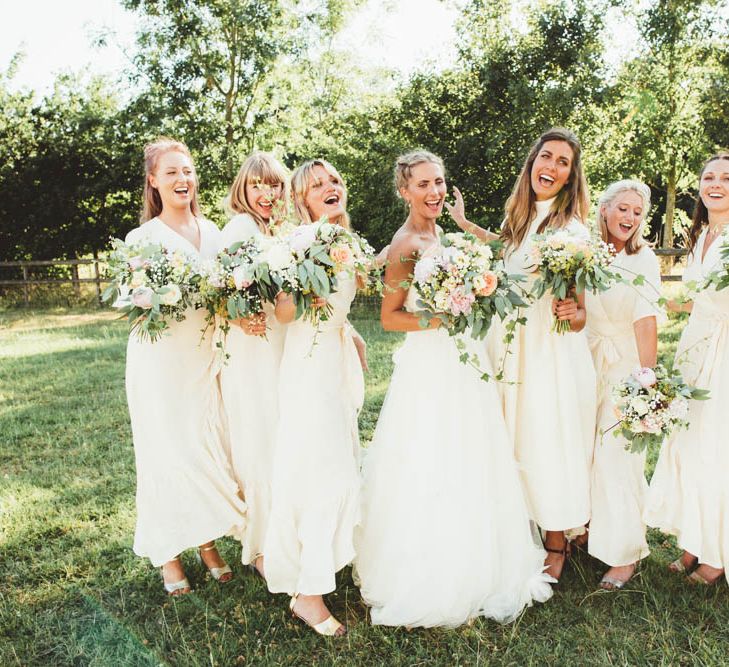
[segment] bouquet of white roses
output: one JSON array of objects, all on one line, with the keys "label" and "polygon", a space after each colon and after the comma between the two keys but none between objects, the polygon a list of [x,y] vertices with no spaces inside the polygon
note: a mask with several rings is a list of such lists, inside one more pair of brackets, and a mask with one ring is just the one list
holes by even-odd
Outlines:
[{"label": "bouquet of white roses", "polygon": [[299,225],[287,234],[272,238],[272,247],[264,255],[262,261],[266,262],[272,281],[279,290],[292,295],[296,309],[296,318],[304,317],[315,324],[328,318],[331,313],[330,307],[318,308],[313,306],[314,297],[326,298],[337,289],[338,275],[344,272],[353,277],[357,275],[364,277],[370,275],[375,265],[374,252],[365,239],[354,232],[336,224],[332,224],[323,218],[317,222]]},{"label": "bouquet of white roses", "polygon": [[[594,292],[607,290],[617,279],[609,269],[613,254],[611,246],[589,232],[588,227],[578,224],[571,224],[570,226],[557,229],[551,229],[542,234],[532,235],[532,258],[540,274],[533,287],[533,296],[540,299],[549,289],[555,298],[563,300],[574,292],[581,293],[587,290]],[[570,330],[570,322],[555,318],[552,330],[562,334]]]},{"label": "bouquet of white roses", "polygon": [[[436,253],[422,256],[414,266],[412,283],[417,293],[417,302],[421,326],[427,327],[429,319],[436,317],[440,319],[450,334],[455,336],[469,331],[471,338],[480,339],[484,338],[496,314],[503,320],[520,307],[527,306],[516,283],[523,280],[523,276],[507,275],[503,268],[503,263],[496,260],[491,245],[481,242],[471,234],[459,232],[444,234],[441,239],[441,244]],[[472,361],[462,341],[456,338],[463,362]],[[483,379],[489,379],[488,374],[482,373]]]},{"label": "bouquet of white roses", "polygon": [[629,376],[613,387],[612,396],[620,421],[613,427],[618,429],[613,433],[616,437],[621,435],[629,442],[625,449],[634,452],[642,452],[651,444],[657,445],[676,428],[687,428],[689,424],[687,419],[690,399],[705,400],[709,398],[709,391],[689,386],[684,382],[679,372],[674,369],[669,370],[659,363],[655,368],[638,368]]},{"label": "bouquet of white roses", "polygon": [[113,306],[127,314],[130,325],[130,333],[135,333],[140,340],[157,341],[168,327],[171,320],[184,321],[186,308],[193,306],[197,308],[197,291],[200,278],[198,267],[193,259],[179,250],[170,251],[158,243],[142,242],[127,244],[119,239],[113,239],[108,261],[111,282],[102,296],[103,301],[111,301]]},{"label": "bouquet of white roses", "polygon": [[210,326],[214,321],[216,316],[220,317],[221,328],[226,335],[229,330],[229,321],[259,315],[263,312],[263,301],[272,299],[273,284],[267,265],[260,261],[263,249],[261,242],[252,238],[246,241],[235,243],[218,254],[215,259],[201,265],[201,276],[199,286],[201,304],[208,310],[206,321]]}]

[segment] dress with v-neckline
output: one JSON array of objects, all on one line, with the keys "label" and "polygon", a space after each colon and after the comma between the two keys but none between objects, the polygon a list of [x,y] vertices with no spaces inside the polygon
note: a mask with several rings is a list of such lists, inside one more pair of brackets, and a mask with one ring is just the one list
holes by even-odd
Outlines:
[{"label": "dress with v-neckline", "polygon": [[154,220],[158,222],[177,237],[181,238],[193,248],[198,255],[202,253],[203,243],[203,236],[202,227],[198,218],[194,217],[195,222],[197,226],[199,247],[196,247],[195,244],[170,225],[162,220],[159,216],[155,216]]},{"label": "dress with v-neckline", "polygon": [[[200,336],[205,326],[205,310],[188,308],[182,321],[172,320],[164,334],[157,342],[141,341],[133,334],[128,341],[126,367],[126,391],[133,437],[137,476],[136,506],[137,514],[134,548],[136,554],[150,559],[155,566],[161,565],[185,550],[224,535],[231,535],[241,538],[244,532],[246,507],[227,460],[227,435],[216,374],[216,353],[211,330]],[[218,251],[220,233],[213,223],[199,218],[200,250],[193,253],[194,245],[156,217],[129,232],[126,243],[159,243],[168,251],[178,251],[188,256],[191,261],[212,259]]]}]

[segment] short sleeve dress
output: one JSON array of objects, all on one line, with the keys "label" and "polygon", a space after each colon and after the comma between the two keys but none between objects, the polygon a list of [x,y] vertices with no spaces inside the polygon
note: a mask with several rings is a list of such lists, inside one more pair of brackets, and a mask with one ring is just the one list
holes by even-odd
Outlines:
[{"label": "short sleeve dress", "polygon": [[598,380],[598,395],[597,430],[591,480],[592,516],[590,526],[589,553],[612,567],[629,565],[647,556],[649,551],[645,535],[646,530],[642,517],[647,489],[644,473],[645,455],[626,451],[624,438],[615,436],[611,429],[618,422],[611,396],[612,387],[630,374],[640,363],[633,324],[646,317],[655,317],[660,323],[666,316],[657,304],[660,293],[660,268],[656,256],[649,247],[645,246],[631,256],[621,250],[611,267],[631,283],[640,274],[645,278],[642,285],[617,284],[603,293],[586,295],[587,319],[587,334]]}]

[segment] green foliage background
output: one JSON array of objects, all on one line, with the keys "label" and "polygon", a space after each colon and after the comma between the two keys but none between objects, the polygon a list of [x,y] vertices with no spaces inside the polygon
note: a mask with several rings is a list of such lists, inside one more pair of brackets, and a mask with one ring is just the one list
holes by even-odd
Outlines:
[{"label": "green foliage background", "polygon": [[[0,260],[69,258],[104,249],[111,235],[122,235],[137,223],[142,179],[141,152],[145,142],[163,133],[186,141],[196,156],[205,214],[223,224],[220,202],[244,157],[254,148],[275,151],[291,168],[308,157],[323,156],[334,162],[348,182],[353,223],[377,246],[384,245],[405,215],[392,186],[391,168],[398,153],[419,146],[443,156],[451,182],[463,191],[470,216],[493,228],[499,224],[504,205],[529,144],[550,125],[568,125],[580,135],[593,196],[614,179],[639,176],[651,186],[656,204],[651,221],[653,238],[671,246],[682,211],[690,213],[698,166],[711,151],[729,144],[729,3],[725,0],[646,0],[640,3],[616,0],[459,0],[458,61],[447,69],[426,65],[406,80],[355,61],[334,39],[361,0],[122,0],[141,20],[134,63],[121,81],[59,76],[52,94],[39,98],[12,85],[21,54],[0,75]],[[636,25],[639,38],[618,65],[609,57],[621,32],[606,32],[606,17]]]}]

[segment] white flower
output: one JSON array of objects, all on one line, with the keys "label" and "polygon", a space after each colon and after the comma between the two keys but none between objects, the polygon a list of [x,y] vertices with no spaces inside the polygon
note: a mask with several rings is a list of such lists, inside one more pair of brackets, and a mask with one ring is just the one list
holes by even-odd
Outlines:
[{"label": "white flower", "polygon": [[182,297],[180,288],[175,283],[167,283],[160,291],[160,303],[167,305],[174,305],[179,302]]},{"label": "white flower", "polygon": [[646,415],[649,411],[649,407],[647,402],[643,398],[637,397],[630,402],[631,407],[635,412],[638,416],[642,416]]},{"label": "white flower", "polygon": [[633,371],[632,375],[641,386],[646,389],[656,384],[657,380],[655,373],[652,368],[647,367],[643,368],[639,368]]},{"label": "white flower", "polygon": [[414,277],[417,282],[422,283],[428,280],[435,271],[436,269],[436,261],[431,257],[424,257],[417,262],[414,268]]},{"label": "white flower", "polygon": [[[263,261],[267,263],[271,271],[281,271],[290,265],[292,260],[291,252],[288,247],[280,243],[274,243],[263,253]],[[296,229],[298,229],[309,226],[308,225],[304,225]]]},{"label": "white flower", "polygon": [[231,273],[237,290],[241,290],[250,286],[252,282],[250,274],[250,270],[249,266],[236,266]]},{"label": "white flower", "polygon": [[671,402],[668,407],[668,413],[672,418],[680,420],[685,420],[688,416],[689,405],[687,400],[680,396],[676,396]]},{"label": "white flower", "polygon": [[142,286],[134,289],[131,295],[131,301],[134,305],[143,309],[148,309],[152,307],[152,299],[154,292],[151,288]]},{"label": "white flower", "polygon": [[313,225],[302,224],[294,229],[288,237],[288,244],[295,252],[301,252],[306,250],[311,247],[316,238],[317,228]]},{"label": "white flower", "polygon": [[140,287],[146,284],[147,280],[146,272],[143,270],[137,270],[132,273],[130,284],[131,287],[134,288]]}]

